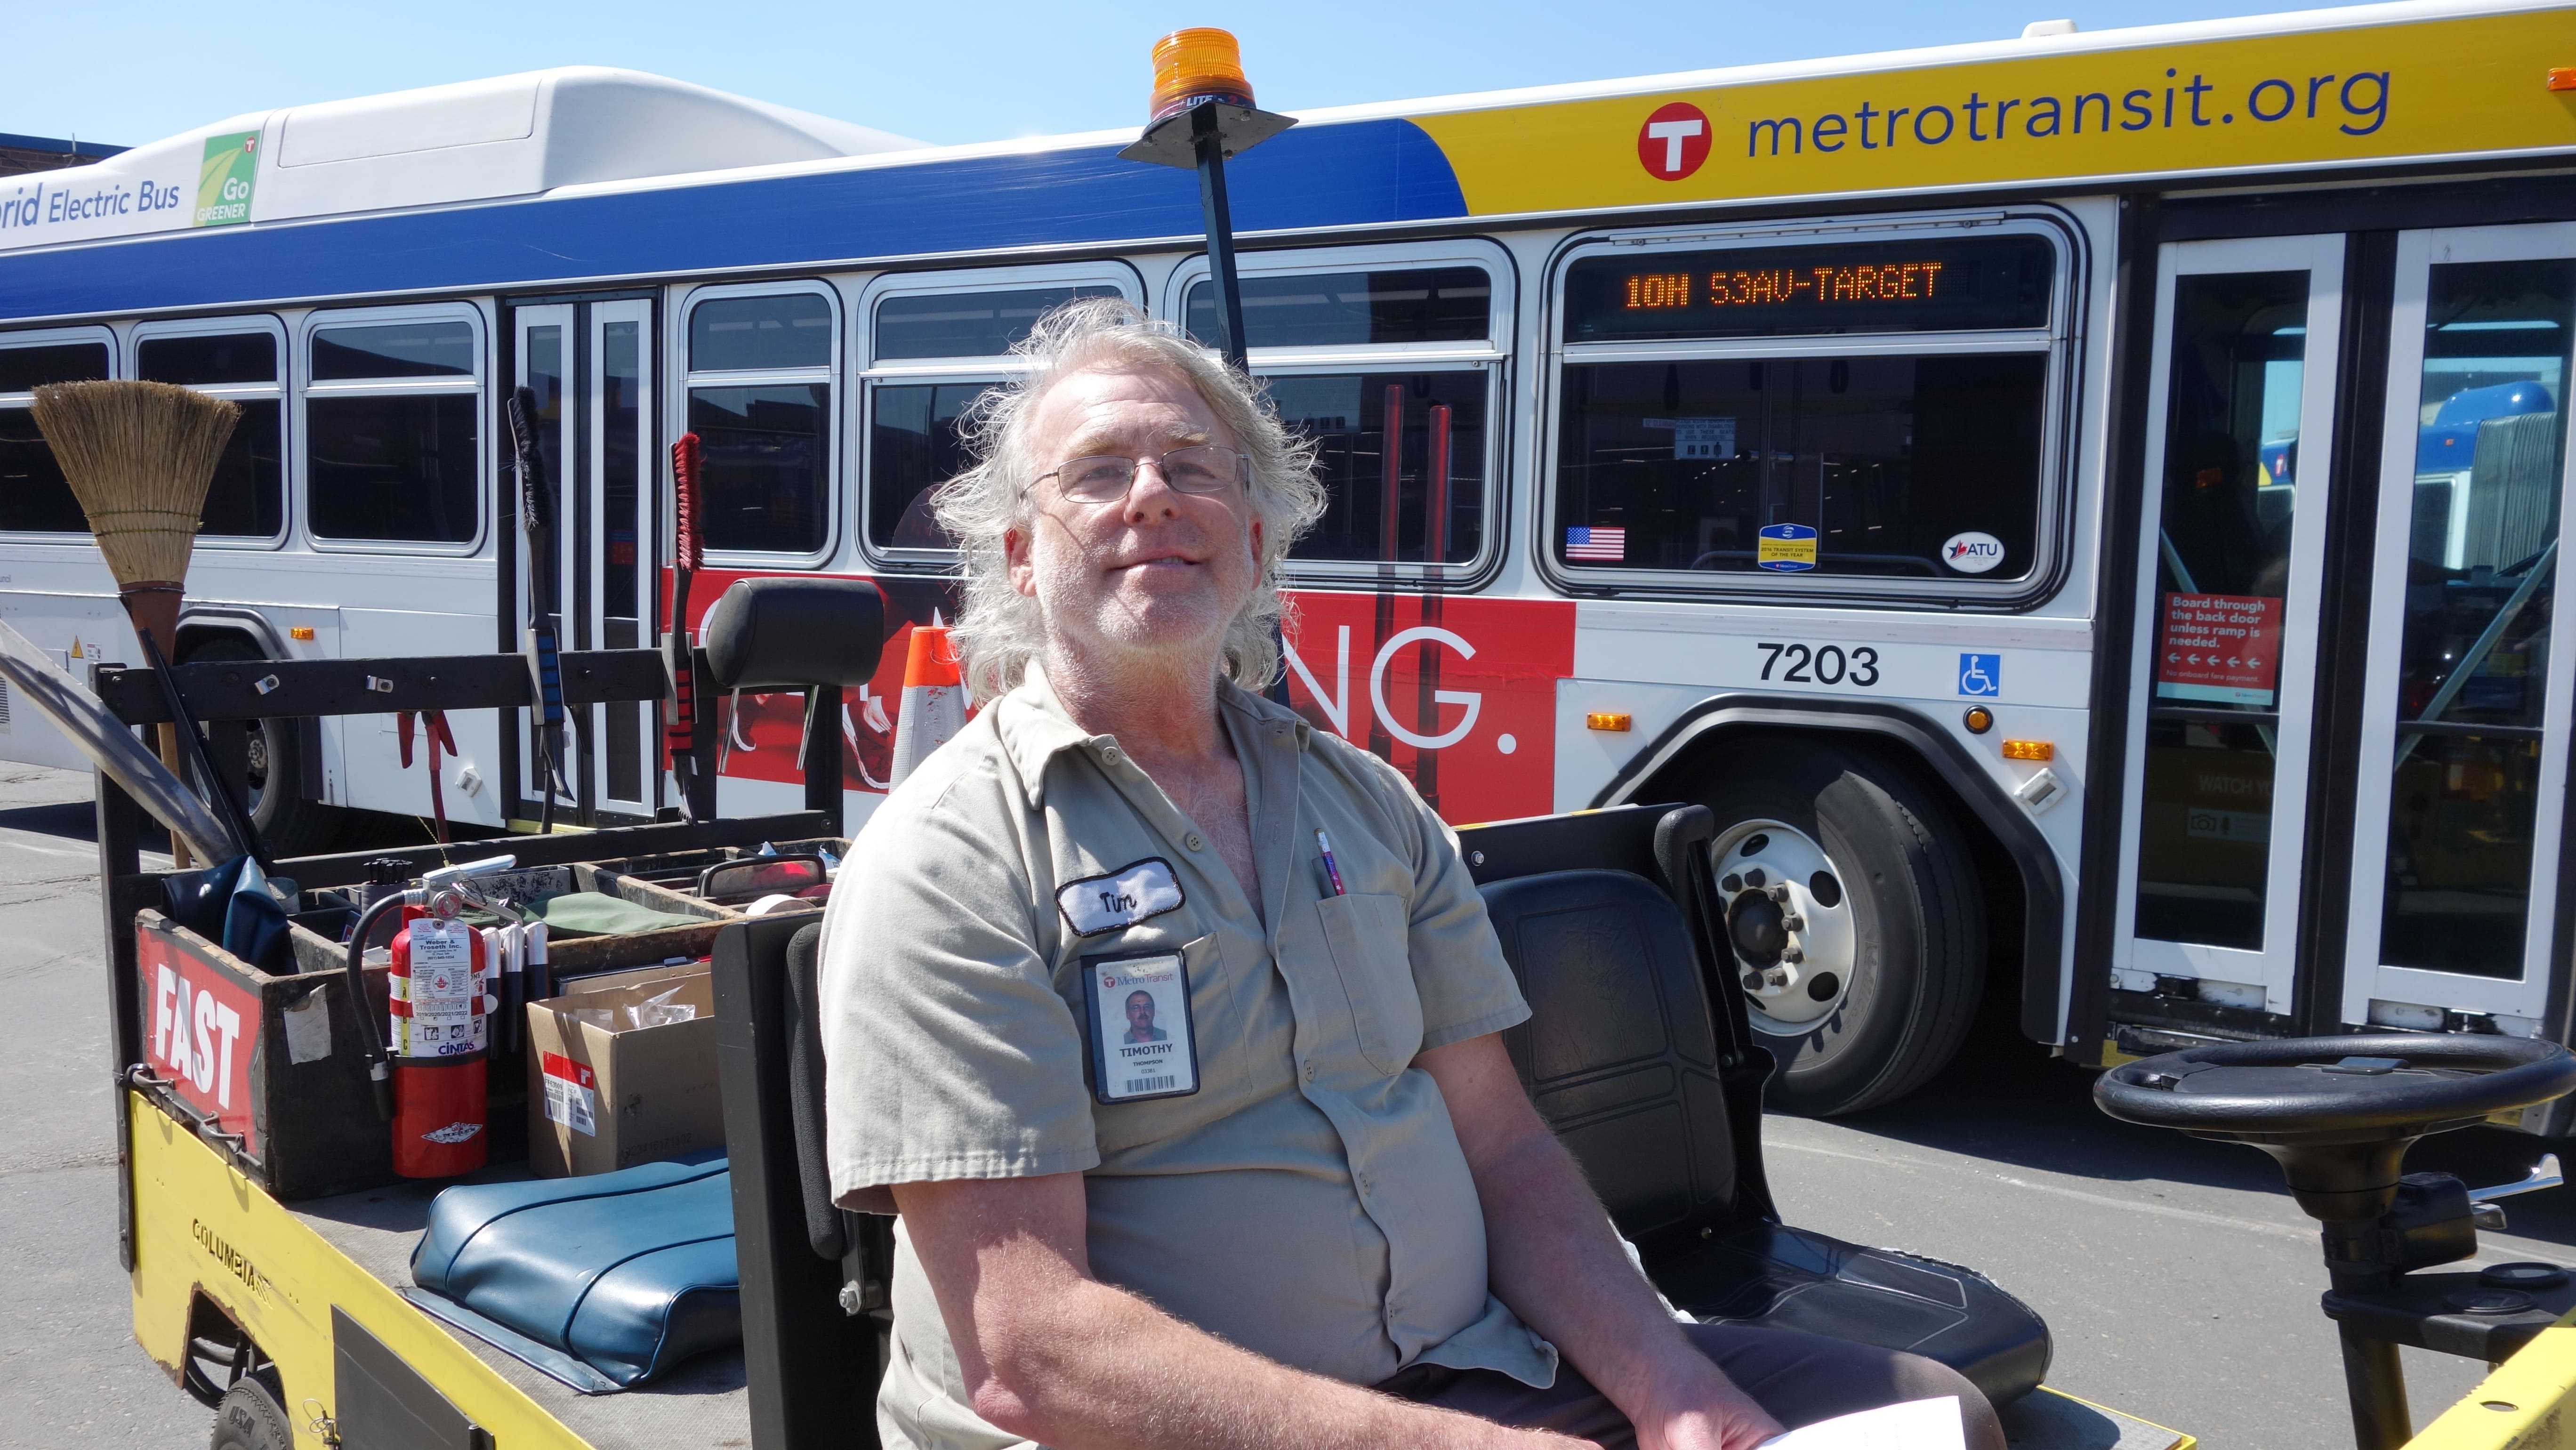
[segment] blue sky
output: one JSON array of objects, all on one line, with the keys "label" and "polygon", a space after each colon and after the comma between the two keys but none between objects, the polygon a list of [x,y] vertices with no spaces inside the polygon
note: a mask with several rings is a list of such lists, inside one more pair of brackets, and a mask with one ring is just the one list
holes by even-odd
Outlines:
[{"label": "blue sky", "polygon": [[1151,41],[1180,25],[1219,24],[1238,33],[1261,102],[1292,109],[2011,37],[2030,19],[2073,17],[2086,31],[2293,9],[2235,0],[1948,0],[1841,0],[1835,4],[1495,0],[1417,6],[1318,0],[1107,0],[1039,5],[1009,0],[870,0],[593,4],[570,0],[269,1],[240,8],[153,0],[0,0],[0,34],[8,37],[0,131],[133,145],[243,112],[569,64],[603,64],[655,72],[944,144],[1142,123]]}]

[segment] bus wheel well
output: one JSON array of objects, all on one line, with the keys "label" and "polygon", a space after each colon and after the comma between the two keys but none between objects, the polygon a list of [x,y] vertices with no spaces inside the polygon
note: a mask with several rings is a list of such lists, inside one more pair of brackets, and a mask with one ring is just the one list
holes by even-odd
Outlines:
[{"label": "bus wheel well", "polygon": [[281,1405],[285,1401],[282,1383],[275,1364],[219,1301],[200,1288],[192,1292],[180,1362],[180,1386],[208,1408],[219,1408],[227,1392],[244,1378],[257,1379]]},{"label": "bus wheel well", "polygon": [[1643,804],[1688,798],[1693,783],[1719,764],[1727,750],[1766,740],[1791,739],[1825,741],[1883,771],[1896,774],[1946,807],[1953,824],[1972,852],[1972,868],[1981,889],[1986,922],[1988,973],[1975,1031],[2021,1030],[2021,1005],[2032,986],[2026,927],[2029,888],[2017,859],[1943,773],[1917,751],[1882,732],[1820,720],[1791,729],[1769,724],[1717,725],[1692,742],[1692,746],[1622,794],[1625,801]]}]

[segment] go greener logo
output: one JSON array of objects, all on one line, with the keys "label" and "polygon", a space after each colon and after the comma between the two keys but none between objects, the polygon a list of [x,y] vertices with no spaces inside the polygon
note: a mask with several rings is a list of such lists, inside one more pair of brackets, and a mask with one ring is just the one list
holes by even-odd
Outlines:
[{"label": "go greener logo", "polygon": [[248,222],[256,173],[257,131],[207,137],[201,166],[193,225],[201,227]]}]

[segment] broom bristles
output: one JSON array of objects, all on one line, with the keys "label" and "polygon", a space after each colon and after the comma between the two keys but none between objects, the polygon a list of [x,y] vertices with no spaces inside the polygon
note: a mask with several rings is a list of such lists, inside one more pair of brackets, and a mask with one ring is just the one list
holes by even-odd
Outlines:
[{"label": "broom bristles", "polygon": [[88,519],[98,547],[121,588],[144,582],[183,583],[210,481],[242,411],[238,405],[171,384],[119,380],[49,384],[34,390],[33,415]]}]

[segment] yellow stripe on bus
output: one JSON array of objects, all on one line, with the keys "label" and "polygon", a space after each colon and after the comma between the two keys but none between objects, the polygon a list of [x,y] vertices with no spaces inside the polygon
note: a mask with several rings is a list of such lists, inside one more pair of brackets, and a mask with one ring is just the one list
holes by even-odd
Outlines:
[{"label": "yellow stripe on bus", "polygon": [[136,1206],[136,1268],[131,1279],[134,1336],[174,1379],[184,1350],[192,1293],[200,1289],[219,1302],[277,1364],[298,1450],[326,1450],[311,1417],[335,1413],[331,1309],[337,1305],[427,1379],[463,1413],[511,1450],[585,1450],[585,1443],[428,1317],[343,1254],[232,1168],[222,1157],[137,1094],[131,1098],[131,1170]]},{"label": "yellow stripe on bus", "polygon": [[[2576,92],[2548,90],[2549,67],[2576,63],[2576,12],[2557,10],[2066,53],[2032,41],[2030,57],[1411,117],[1447,154],[1472,213],[1484,215],[2134,176],[2576,148]],[[1657,173],[1690,137],[1647,138],[1648,117],[1671,106],[1695,107],[1708,124],[1704,163],[1675,180]]]}]

